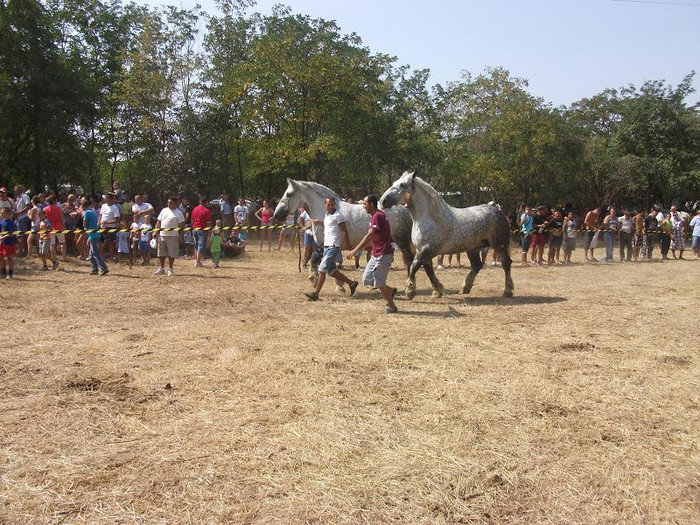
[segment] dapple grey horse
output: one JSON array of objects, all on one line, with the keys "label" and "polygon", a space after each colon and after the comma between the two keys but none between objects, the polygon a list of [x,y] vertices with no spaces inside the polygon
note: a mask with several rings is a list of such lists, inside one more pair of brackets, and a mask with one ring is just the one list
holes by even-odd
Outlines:
[{"label": "dapple grey horse", "polygon": [[[324,201],[326,197],[334,197],[339,211],[346,219],[346,224],[352,246],[348,249],[355,247],[366,234],[369,228],[369,217],[362,204],[352,204],[340,199],[338,195],[326,186],[314,182],[302,181],[287,179],[288,185],[275,210],[274,216],[277,221],[281,221],[300,206],[306,206],[311,217],[315,219],[322,219],[325,214]],[[403,206],[397,206],[385,211],[390,225],[392,238],[401,251],[404,263],[408,271],[413,261],[413,253],[411,243],[411,232],[412,226],[411,213]]]},{"label": "dapple grey horse", "polygon": [[471,264],[471,272],[465,277],[460,293],[470,293],[475,277],[483,266],[480,255],[480,249],[485,246],[490,246],[501,256],[502,266],[505,273],[504,297],[512,297],[514,289],[511,273],[511,259],[509,255],[510,232],[506,216],[494,205],[489,204],[462,208],[450,207],[429,184],[414,174],[406,172],[381,196],[380,205],[386,209],[405,203],[413,219],[412,241],[416,248],[416,255],[409,271],[409,279],[406,286],[406,296],[410,299],[415,296],[415,275],[419,268],[423,267],[432,284],[434,297],[441,297],[444,292],[444,287],[436,277],[431,259],[438,254],[466,251]]}]

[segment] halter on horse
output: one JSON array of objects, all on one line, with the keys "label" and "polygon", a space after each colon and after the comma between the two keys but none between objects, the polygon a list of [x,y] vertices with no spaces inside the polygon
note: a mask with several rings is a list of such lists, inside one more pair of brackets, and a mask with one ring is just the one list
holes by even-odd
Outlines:
[{"label": "halter on horse", "polygon": [[416,255],[409,271],[409,279],[406,286],[406,296],[410,299],[415,296],[415,275],[419,268],[423,266],[432,285],[434,298],[443,296],[444,288],[435,275],[431,258],[440,254],[466,251],[471,264],[471,272],[465,277],[460,293],[470,293],[475,277],[483,266],[480,255],[480,249],[485,246],[491,246],[501,257],[505,278],[504,297],[512,297],[514,288],[511,276],[511,259],[509,255],[510,234],[507,219],[495,206],[487,204],[463,208],[454,208],[448,205],[431,186],[413,173],[405,172],[381,197],[379,205],[386,209],[399,204],[406,204],[413,220],[412,241],[416,248]]},{"label": "halter on horse", "polygon": [[[337,194],[325,186],[312,182],[287,179],[288,187],[277,205],[274,215],[276,220],[282,220],[291,212],[301,206],[306,206],[311,217],[319,219],[325,216],[324,201],[325,197],[334,197],[339,211],[345,218],[352,248],[360,242],[369,229],[369,217],[362,204],[352,204],[341,200]],[[392,238],[402,252],[403,258],[407,271],[413,261],[413,253],[411,249],[411,230],[412,222],[410,212],[402,205],[385,211],[390,224]]]}]

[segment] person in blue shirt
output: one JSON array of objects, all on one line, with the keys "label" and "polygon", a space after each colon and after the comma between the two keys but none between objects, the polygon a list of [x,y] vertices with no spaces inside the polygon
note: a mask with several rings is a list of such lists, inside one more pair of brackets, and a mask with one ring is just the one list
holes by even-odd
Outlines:
[{"label": "person in blue shirt", "polygon": [[[101,235],[98,231],[87,232],[89,251],[89,258],[92,268],[91,275],[97,275],[99,267],[99,275],[106,275],[109,271],[107,266],[103,258],[100,254],[98,244]],[[94,209],[100,205],[100,197],[92,196],[92,207],[86,197],[82,199],[81,204],[85,210],[83,218],[85,230],[98,230],[98,214]]]}]

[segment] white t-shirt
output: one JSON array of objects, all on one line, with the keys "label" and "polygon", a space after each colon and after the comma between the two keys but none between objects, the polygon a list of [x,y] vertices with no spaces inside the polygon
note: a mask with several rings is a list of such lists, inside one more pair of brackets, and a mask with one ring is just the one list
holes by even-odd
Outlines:
[{"label": "white t-shirt", "polygon": [[140,240],[143,242],[149,242],[150,240],[151,232],[152,228],[150,224],[145,223],[141,225],[140,226],[141,233]]},{"label": "white t-shirt", "polygon": [[692,218],[689,225],[693,228],[692,236],[700,236],[700,214],[696,215],[693,219]]},{"label": "white t-shirt", "polygon": [[117,220],[121,215],[119,207],[117,204],[109,205],[105,203],[101,206],[100,213],[101,219],[101,223],[103,226],[108,225],[115,225],[117,222]]},{"label": "white t-shirt", "polygon": [[631,217],[627,217],[623,215],[618,218],[620,226],[620,231],[627,234],[631,234],[634,228],[634,219]]},{"label": "white t-shirt", "polygon": [[340,224],[345,223],[346,219],[337,209],[334,213],[325,215],[324,220],[324,246],[330,246],[341,247],[342,243]]},{"label": "white t-shirt", "polygon": [[[25,193],[20,194],[22,195],[16,196],[15,205],[15,210],[16,212],[24,208],[30,204],[30,197]],[[28,216],[28,211],[25,212],[17,216],[17,219],[21,219]]]},{"label": "white t-shirt", "polygon": [[236,217],[239,224],[243,224],[247,223],[248,215],[248,208],[245,206],[239,204],[234,207],[234,213]]},{"label": "white t-shirt", "polygon": [[[184,216],[179,209],[172,210],[168,207],[164,207],[156,219],[160,222],[160,228],[175,228],[185,221]],[[160,235],[164,237],[174,237],[179,235],[179,231],[161,231]]]},{"label": "white t-shirt", "polygon": [[143,216],[145,216],[140,213],[149,209],[149,208],[153,209],[152,208],[151,204],[144,202],[141,203],[143,204],[133,204],[132,207],[132,213],[139,213],[138,218],[138,223],[140,226],[143,222]]}]

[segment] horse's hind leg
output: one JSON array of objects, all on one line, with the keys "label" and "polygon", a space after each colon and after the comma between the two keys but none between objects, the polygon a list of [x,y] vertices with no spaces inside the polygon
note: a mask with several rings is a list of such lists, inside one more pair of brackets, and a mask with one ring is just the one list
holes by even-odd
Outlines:
[{"label": "horse's hind leg", "polygon": [[467,294],[471,291],[475,278],[483,266],[483,263],[481,259],[480,248],[478,247],[467,252],[467,255],[470,261],[471,269],[469,273],[465,278],[462,286],[459,293]]},{"label": "horse's hind leg", "polygon": [[513,297],[514,289],[514,284],[511,275],[511,269],[512,261],[509,255],[507,246],[500,248],[500,250],[502,267],[504,271],[505,275],[505,286],[503,296],[506,297]]},{"label": "horse's hind leg", "polygon": [[430,258],[427,263],[424,264],[424,268],[427,275],[431,283],[433,289],[432,296],[434,298],[439,298],[443,296],[445,292],[444,286],[440,282],[435,273],[432,262],[432,258]]},{"label": "horse's hind leg", "polygon": [[411,278],[411,267],[414,260],[414,255],[410,248],[410,244],[407,246],[403,246],[399,245],[400,250],[401,250],[404,267],[406,268],[407,274],[410,281],[412,278],[412,286],[415,290],[415,275]]}]

